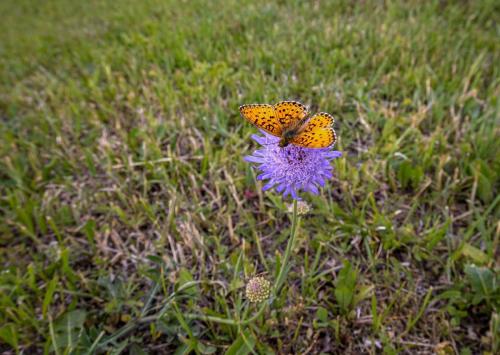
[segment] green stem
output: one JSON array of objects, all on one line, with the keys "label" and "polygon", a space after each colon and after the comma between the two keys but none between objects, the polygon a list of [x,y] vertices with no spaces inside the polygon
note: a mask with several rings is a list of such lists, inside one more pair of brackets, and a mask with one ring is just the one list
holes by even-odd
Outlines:
[{"label": "green stem", "polygon": [[[294,199],[293,205],[293,209],[291,233],[280,267],[278,276],[273,286],[272,292],[273,298],[276,297],[282,285],[285,280],[289,270],[288,264],[296,237],[299,222],[297,210],[297,201]],[[235,325],[246,325],[256,320],[264,311],[268,303],[264,301],[257,312],[250,318],[240,321],[236,321],[232,319],[223,318],[194,314],[186,314],[186,318],[202,320]]]},{"label": "green stem", "polygon": [[[288,273],[289,269],[288,264],[296,237],[299,222],[297,210],[297,201],[294,199],[293,205],[293,209],[291,233],[280,267],[278,276],[273,286],[272,292],[273,298],[276,297]],[[268,303],[264,301],[257,312],[250,318],[240,321],[236,321],[232,319],[195,314],[188,314],[184,317],[191,319],[196,319],[234,325],[239,325],[239,326],[248,324],[256,320],[264,311]]]},{"label": "green stem", "polygon": [[292,225],[291,229],[291,233],[280,268],[278,276],[274,286],[274,295],[276,296],[284,281],[286,277],[289,270],[288,263],[293,246],[295,241],[298,222],[297,205],[297,200],[294,200],[293,205]]}]

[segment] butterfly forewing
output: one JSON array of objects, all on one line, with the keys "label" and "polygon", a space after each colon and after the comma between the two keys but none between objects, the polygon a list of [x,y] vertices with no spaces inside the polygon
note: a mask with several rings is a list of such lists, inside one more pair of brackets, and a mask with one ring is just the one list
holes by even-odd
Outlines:
[{"label": "butterfly forewing", "polygon": [[308,120],[301,129],[299,134],[291,139],[290,143],[299,146],[309,148],[325,148],[333,145],[336,141],[336,134],[333,128],[334,118],[327,113],[318,113]]},{"label": "butterfly forewing", "polygon": [[251,123],[257,127],[273,135],[280,137],[283,130],[274,107],[272,105],[262,104],[251,104],[247,105],[240,106],[240,112],[243,117]]},{"label": "butterfly forewing", "polygon": [[307,116],[307,108],[300,103],[293,101],[282,101],[273,106],[278,118],[279,122],[284,129],[295,125],[299,123],[303,119]]},{"label": "butterfly forewing", "polygon": [[308,148],[324,148],[328,147],[332,145],[336,142],[336,134],[333,128],[317,128],[310,132],[303,132],[298,135],[290,140],[290,144],[291,143],[297,146]]}]

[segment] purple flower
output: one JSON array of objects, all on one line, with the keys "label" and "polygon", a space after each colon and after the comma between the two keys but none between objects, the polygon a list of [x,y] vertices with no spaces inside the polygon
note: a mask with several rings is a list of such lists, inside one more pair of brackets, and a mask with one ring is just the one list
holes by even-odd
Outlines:
[{"label": "purple flower", "polygon": [[279,138],[263,132],[264,136],[252,135],[253,140],[262,145],[262,148],[257,150],[251,155],[245,157],[244,160],[248,162],[257,164],[257,169],[261,172],[257,177],[258,180],[268,180],[263,189],[264,191],[275,187],[276,192],[282,193],[284,197],[291,195],[293,199],[301,200],[298,194],[301,190],[309,192],[317,195],[319,192],[318,187],[324,187],[325,181],[332,178],[332,167],[330,163],[334,158],[340,157],[342,153],[338,151],[334,151],[330,148],[302,148],[291,144],[283,148],[278,146]]}]

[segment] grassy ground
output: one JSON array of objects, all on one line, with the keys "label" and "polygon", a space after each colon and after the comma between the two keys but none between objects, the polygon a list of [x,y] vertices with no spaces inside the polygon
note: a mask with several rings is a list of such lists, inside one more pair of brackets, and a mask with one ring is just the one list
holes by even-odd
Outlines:
[{"label": "grassy ground", "polygon": [[[199,353],[407,353],[474,354],[500,351],[499,278],[500,73],[499,6],[495,1],[364,2],[333,1],[290,2],[244,1],[37,1],[0,2],[0,352],[29,354],[41,352],[72,353],[98,352]],[[239,117],[238,105],[255,102],[270,103],[292,98],[337,117],[338,146],[345,156],[335,161],[335,177],[318,197],[306,197],[313,210],[302,219],[288,279],[272,306],[252,325],[240,327],[193,319],[192,313],[239,319],[249,306],[244,297],[244,281],[259,272],[271,279],[291,231],[286,202],[274,193],[262,193],[251,167],[241,159],[256,147],[249,137],[256,130]]]}]

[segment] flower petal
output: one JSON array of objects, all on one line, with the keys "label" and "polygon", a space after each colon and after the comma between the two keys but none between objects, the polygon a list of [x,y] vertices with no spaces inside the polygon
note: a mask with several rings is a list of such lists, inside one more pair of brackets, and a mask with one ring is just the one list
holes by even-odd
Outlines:
[{"label": "flower petal", "polygon": [[276,187],[276,191],[279,193],[281,193],[286,187],[286,185],[282,183],[283,184],[281,184]]},{"label": "flower petal", "polygon": [[268,179],[272,177],[272,174],[270,173],[264,173],[262,174],[261,174],[257,176],[257,180],[263,180]]},{"label": "flower petal", "polygon": [[263,158],[255,157],[257,156],[248,155],[243,158],[245,161],[253,163],[265,163],[265,159]]},{"label": "flower petal", "polygon": [[311,183],[312,184],[308,184],[307,188],[309,192],[314,193],[312,194],[317,195],[319,194],[319,190],[318,189],[315,185]]},{"label": "flower petal", "polygon": [[268,190],[274,186],[275,184],[272,182],[271,182],[267,183],[267,184],[263,186],[262,190],[264,191]]}]

